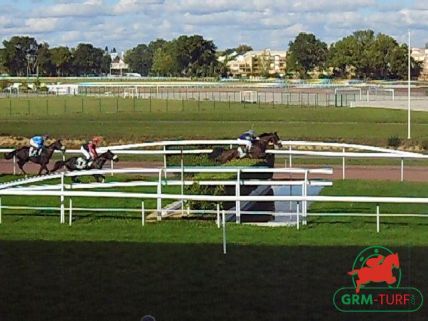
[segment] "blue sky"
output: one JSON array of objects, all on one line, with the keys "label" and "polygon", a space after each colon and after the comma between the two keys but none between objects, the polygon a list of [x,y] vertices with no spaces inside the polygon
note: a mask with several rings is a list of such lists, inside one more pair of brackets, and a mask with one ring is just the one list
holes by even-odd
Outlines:
[{"label": "blue sky", "polygon": [[115,47],[119,50],[125,50],[160,37],[168,40],[183,34],[200,34],[209,39],[213,40],[220,49],[237,46],[242,43],[250,44],[254,49],[287,49],[289,42],[300,32],[312,32],[329,44],[357,30],[370,28],[378,32],[390,34],[400,42],[406,41],[408,28],[412,30],[413,46],[422,47],[428,40],[428,1],[406,0],[308,0],[304,1],[288,0],[106,0],[20,0],[10,1],[0,0],[0,40],[8,39],[13,35],[29,35],[35,37],[39,42],[46,41],[52,46],[65,45],[72,47],[81,42],[89,42],[99,47]]}]

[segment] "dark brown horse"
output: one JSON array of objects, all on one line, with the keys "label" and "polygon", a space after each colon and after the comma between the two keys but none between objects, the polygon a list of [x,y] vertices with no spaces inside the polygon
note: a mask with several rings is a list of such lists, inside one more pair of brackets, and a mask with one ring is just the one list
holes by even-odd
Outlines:
[{"label": "dark brown horse", "polygon": [[[261,159],[266,158],[266,150],[269,148],[281,148],[282,146],[281,141],[279,137],[276,132],[272,133],[265,133],[259,136],[253,143],[247,157],[254,159]],[[210,159],[213,159],[223,164],[233,159],[238,159],[240,155],[238,148],[229,149],[219,148],[215,148],[209,156]]]},{"label": "dark brown horse", "polygon": [[60,150],[65,153],[65,145],[64,147],[59,139],[49,146],[43,147],[39,155],[34,156],[30,158],[29,153],[30,147],[22,147],[4,155],[5,159],[11,159],[15,156],[17,159],[17,163],[22,172],[26,175],[26,173],[23,167],[26,163],[30,161],[40,165],[40,169],[37,175],[41,175],[43,170],[45,170],[45,173],[48,174],[49,170],[47,166],[55,150]]},{"label": "dark brown horse", "polygon": [[[65,161],[58,161],[56,162],[52,171],[53,172],[57,171],[65,166],[68,171],[77,171],[95,169],[102,169],[104,165],[107,160],[113,160],[115,163],[119,160],[117,155],[116,155],[109,150],[106,152],[101,154],[93,161],[89,167],[87,166],[83,167],[79,167],[78,163],[79,161],[79,157],[74,157],[70,158]],[[94,177],[98,182],[104,181],[105,177],[99,174],[95,174]],[[79,182],[78,178],[74,175],[71,180],[76,183]]]}]

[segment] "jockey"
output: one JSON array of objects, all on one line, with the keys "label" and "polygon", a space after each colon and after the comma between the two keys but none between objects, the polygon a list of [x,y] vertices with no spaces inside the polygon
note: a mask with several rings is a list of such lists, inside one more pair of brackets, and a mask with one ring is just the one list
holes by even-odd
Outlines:
[{"label": "jockey", "polygon": [[45,140],[49,138],[49,136],[45,134],[46,135],[39,136],[35,136],[30,139],[30,146],[29,153],[29,157],[32,157],[39,156],[44,146]]},{"label": "jockey", "polygon": [[238,147],[239,157],[242,158],[246,156],[250,151],[252,146],[253,141],[256,140],[256,135],[254,130],[250,129],[239,136],[238,141],[240,144],[244,144],[246,148],[242,148],[242,146]]},{"label": "jockey", "polygon": [[98,136],[95,136],[87,143],[81,146],[81,151],[85,158],[87,162],[87,166],[90,166],[92,163],[98,156],[96,149],[102,141],[102,137]]}]

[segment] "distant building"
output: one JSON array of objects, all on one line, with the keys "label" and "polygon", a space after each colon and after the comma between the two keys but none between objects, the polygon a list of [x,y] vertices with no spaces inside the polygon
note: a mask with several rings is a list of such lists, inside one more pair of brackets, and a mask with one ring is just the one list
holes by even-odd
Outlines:
[{"label": "distant building", "polygon": [[[236,77],[267,76],[272,76],[277,75],[284,76],[286,67],[286,51],[275,51],[268,49],[258,51],[249,51],[242,55],[236,55],[231,58],[228,57],[229,61],[227,62],[227,66],[231,75]],[[227,57],[219,57],[219,62],[224,62]]]},{"label": "distant building", "polygon": [[115,52],[111,52],[113,53],[110,53],[111,61],[110,71],[110,75],[118,76],[122,76],[127,73],[129,68],[128,64],[125,63],[124,59],[124,55],[123,51],[121,54]]},{"label": "distant building", "polygon": [[420,80],[428,80],[428,49],[424,48],[412,48],[411,52],[411,56],[415,61],[423,63],[422,64],[422,69],[421,73],[419,77]]}]

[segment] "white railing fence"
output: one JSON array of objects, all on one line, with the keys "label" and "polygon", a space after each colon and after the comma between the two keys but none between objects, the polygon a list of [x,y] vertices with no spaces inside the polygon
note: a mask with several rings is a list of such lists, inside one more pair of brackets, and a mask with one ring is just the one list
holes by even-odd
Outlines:
[{"label": "white railing fence", "polygon": [[[400,161],[400,180],[404,181],[404,166],[405,160],[424,160],[428,159],[428,155],[365,145],[299,141],[282,141],[283,147],[282,149],[267,150],[267,153],[275,154],[278,157],[283,157],[288,158],[288,167],[293,167],[293,157],[336,158],[342,160],[342,179],[346,179],[346,164],[348,159],[390,159]],[[241,144],[236,140],[188,140],[186,141],[165,141],[144,143],[112,146],[100,148],[100,152],[110,150],[119,155],[156,155],[163,156],[163,167],[167,167],[167,155],[206,154],[212,152],[212,149],[185,149],[192,146],[215,145],[220,145],[232,147]],[[74,149],[66,151],[63,155],[63,159],[68,155],[73,155],[80,154],[80,150]],[[335,151],[301,150],[302,147],[306,149],[323,148],[335,150]],[[14,156],[12,170],[16,175],[16,160]],[[14,149],[0,149],[0,153],[4,153],[12,151]],[[175,146],[178,150],[167,150],[167,146]],[[139,148],[162,148],[155,150],[142,150]],[[110,164],[112,170],[114,167],[113,160]]]},{"label": "white railing fence", "polygon": [[[54,195],[50,193],[59,193],[61,206],[61,211],[60,219],[61,223],[65,223],[64,204],[64,199],[68,192],[67,190],[122,187],[152,186],[157,188],[156,194],[149,194],[151,199],[155,195],[157,202],[157,210],[158,220],[162,220],[162,200],[168,199],[167,194],[162,194],[162,186],[181,186],[182,203],[185,200],[184,187],[197,183],[201,185],[208,185],[212,186],[221,185],[234,185],[236,193],[236,222],[241,223],[241,215],[240,186],[253,186],[264,185],[268,186],[279,185],[296,185],[301,186],[303,196],[307,195],[307,186],[331,186],[331,182],[316,181],[308,179],[310,174],[319,174],[332,175],[332,169],[264,168],[200,168],[182,167],[180,168],[159,168],[143,169],[137,168],[133,169],[95,170],[54,174],[36,177],[0,184],[0,195]],[[146,181],[124,182],[79,184],[65,184],[65,177],[76,177],[92,175],[106,175],[111,173],[120,174],[149,174],[157,176],[158,181]],[[274,181],[268,180],[259,180],[243,179],[241,175],[246,173],[285,173],[303,176],[303,180],[278,180]],[[204,180],[198,181],[185,179],[184,175],[189,173],[232,173],[236,175],[236,180]],[[25,186],[26,185],[38,182],[47,181],[54,179],[60,179],[60,184]],[[165,180],[167,174],[180,174],[180,180]],[[304,219],[304,224],[306,224],[307,203],[303,201],[302,206],[302,211]],[[108,192],[120,194],[109,194],[119,197],[124,197],[124,195],[132,195],[136,193]],[[12,192],[16,194],[7,194]]]}]

